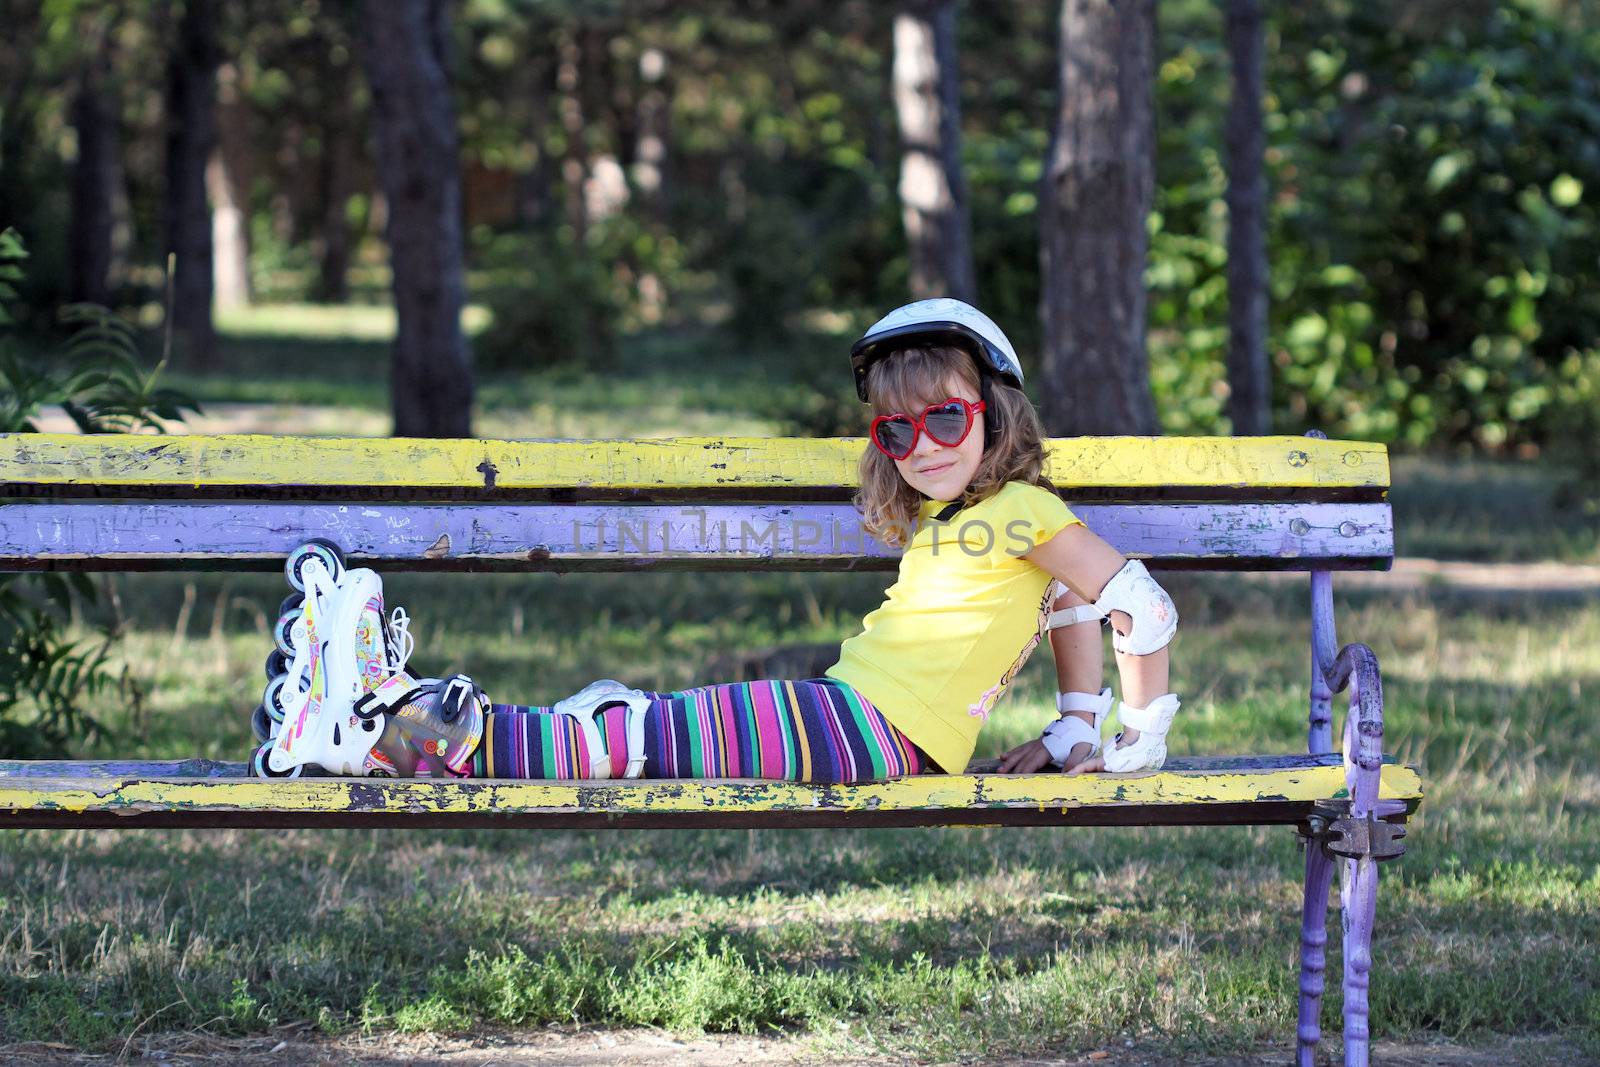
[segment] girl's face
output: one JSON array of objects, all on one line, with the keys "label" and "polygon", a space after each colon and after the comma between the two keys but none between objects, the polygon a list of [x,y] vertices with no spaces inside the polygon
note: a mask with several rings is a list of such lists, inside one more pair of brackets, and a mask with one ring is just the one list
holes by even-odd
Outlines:
[{"label": "girl's face", "polygon": [[[951,501],[960,496],[975,475],[983,454],[985,435],[984,412],[974,412],[972,427],[963,441],[957,446],[942,445],[925,432],[919,433],[913,451],[905,459],[894,461],[901,476],[910,486],[929,498],[940,501]],[[945,390],[939,393],[934,402],[950,397],[959,397],[976,404],[981,398],[979,392],[957,376],[947,380]]]}]

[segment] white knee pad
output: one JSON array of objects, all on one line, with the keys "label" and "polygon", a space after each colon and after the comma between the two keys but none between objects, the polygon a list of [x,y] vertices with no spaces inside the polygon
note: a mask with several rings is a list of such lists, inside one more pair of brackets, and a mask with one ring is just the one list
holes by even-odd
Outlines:
[{"label": "white knee pad", "polygon": [[598,779],[611,778],[610,755],[604,752],[596,716],[605,707],[621,703],[627,707],[626,728],[628,751],[628,762],[623,778],[637,778],[642,775],[645,762],[644,743],[644,719],[651,702],[640,690],[629,688],[616,680],[606,679],[591,683],[583,689],[553,705],[552,713],[569,715],[579,720],[591,753],[591,777]]},{"label": "white knee pad", "polygon": [[1125,612],[1132,621],[1130,632],[1126,636],[1113,631],[1113,646],[1117,651],[1141,656],[1151,654],[1165,647],[1173,637],[1178,621],[1178,613],[1169,595],[1149,574],[1143,563],[1137,560],[1129,560],[1107,583],[1093,606],[1106,615],[1115,610]]},{"label": "white knee pad", "polygon": [[1123,773],[1159,770],[1164,764],[1167,755],[1166,738],[1181,703],[1175,694],[1166,694],[1153,700],[1144,708],[1134,708],[1124,703],[1119,705],[1119,718],[1122,725],[1141,731],[1139,738],[1130,745],[1119,747],[1114,744],[1105,749],[1103,755],[1106,771]]}]

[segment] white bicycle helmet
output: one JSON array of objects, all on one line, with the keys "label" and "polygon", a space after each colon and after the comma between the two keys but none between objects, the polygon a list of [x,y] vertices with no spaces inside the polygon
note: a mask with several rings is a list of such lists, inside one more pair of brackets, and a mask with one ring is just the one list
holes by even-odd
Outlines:
[{"label": "white bicycle helmet", "polygon": [[996,323],[975,307],[954,298],[935,298],[916,301],[893,310],[878,321],[851,348],[851,362],[858,396],[864,403],[868,400],[866,388],[867,371],[873,363],[913,340],[951,343],[972,353],[979,364],[980,378],[987,379],[989,372],[1021,389],[1023,376],[1019,360],[1010,341]]}]

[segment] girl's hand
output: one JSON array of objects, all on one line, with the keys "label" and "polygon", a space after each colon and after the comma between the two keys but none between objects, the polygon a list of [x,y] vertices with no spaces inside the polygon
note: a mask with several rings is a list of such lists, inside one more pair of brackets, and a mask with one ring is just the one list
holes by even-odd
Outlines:
[{"label": "girl's hand", "polygon": [[1105,767],[1105,762],[1102,756],[1096,755],[1068,768],[1065,773],[1073,775],[1103,771]]},{"label": "girl's hand", "polygon": [[1012,774],[1020,774],[1035,773],[1050,766],[1052,761],[1048,751],[1040,740],[1034,739],[1005,753],[998,769],[999,773]]},{"label": "girl's hand", "polygon": [[[1027,774],[1051,769],[1052,758],[1041,740],[1035,739],[1005,753],[998,768],[998,773],[1017,774]],[[1073,747],[1062,772],[1072,774],[1103,770],[1104,760],[1098,755],[1084,760],[1080,755],[1089,749],[1085,743]],[[1078,757],[1078,761],[1074,763],[1074,757]]]}]

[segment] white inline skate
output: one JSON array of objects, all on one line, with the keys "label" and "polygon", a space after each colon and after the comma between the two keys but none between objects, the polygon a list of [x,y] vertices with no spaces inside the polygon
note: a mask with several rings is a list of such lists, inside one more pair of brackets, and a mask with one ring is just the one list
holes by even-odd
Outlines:
[{"label": "white inline skate", "polygon": [[275,629],[275,648],[266,661],[268,684],[251,723],[261,745],[254,758],[255,773],[264,777],[297,777],[308,764],[341,775],[463,775],[481,738],[488,702],[481,690],[462,674],[446,679],[418,678],[406,669],[414,644],[404,608],[385,616],[381,580],[371,569],[347,570],[342,552],[331,542],[315,540],[298,547],[286,560],[285,577],[296,592],[284,600]]}]

